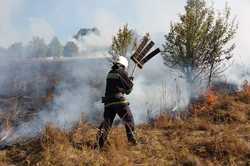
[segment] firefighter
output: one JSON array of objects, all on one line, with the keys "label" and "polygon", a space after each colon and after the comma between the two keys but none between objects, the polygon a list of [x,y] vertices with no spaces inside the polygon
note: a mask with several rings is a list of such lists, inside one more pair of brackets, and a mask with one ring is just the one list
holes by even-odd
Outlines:
[{"label": "firefighter", "polygon": [[102,102],[104,103],[104,120],[101,124],[99,128],[99,130],[97,134],[97,145],[100,149],[101,148],[103,147],[107,139],[108,134],[112,126],[113,121],[117,113],[122,120],[125,126],[126,130],[127,137],[129,144],[134,145],[136,145],[135,133],[134,128],[134,119],[129,106],[129,102],[128,102],[125,97],[125,93],[127,96],[132,91],[133,85],[133,77],[128,77],[128,72],[127,74],[126,70],[128,66],[128,62],[126,58],[122,56],[120,56],[117,61],[114,62],[112,68],[108,74],[106,80],[106,86],[105,97],[102,98]]}]

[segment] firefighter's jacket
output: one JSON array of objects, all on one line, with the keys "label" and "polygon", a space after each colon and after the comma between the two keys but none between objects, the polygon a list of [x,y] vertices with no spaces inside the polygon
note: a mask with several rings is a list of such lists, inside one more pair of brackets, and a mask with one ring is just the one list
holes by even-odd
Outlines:
[{"label": "firefighter's jacket", "polygon": [[133,83],[131,79],[128,76],[128,74],[123,67],[116,64],[112,67],[112,68],[110,72],[108,73],[106,81],[106,90],[104,100],[105,107],[106,107],[117,104],[128,104],[128,102],[125,97],[124,94],[128,94],[127,95],[131,92],[133,87]]}]

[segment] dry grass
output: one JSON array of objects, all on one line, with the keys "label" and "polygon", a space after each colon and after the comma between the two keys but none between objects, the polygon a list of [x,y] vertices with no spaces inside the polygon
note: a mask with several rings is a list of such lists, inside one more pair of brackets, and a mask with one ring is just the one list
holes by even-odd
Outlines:
[{"label": "dry grass", "polygon": [[110,134],[108,144],[102,152],[95,150],[91,147],[95,143],[95,139],[97,128],[86,123],[80,123],[70,132],[61,130],[49,125],[44,131],[41,137],[25,145],[16,145],[8,149],[0,151],[0,165],[35,165],[39,166],[56,165],[74,166],[77,165],[113,165],[117,166],[122,165],[182,165],[190,166],[199,165],[250,165],[250,87],[245,85],[244,90],[232,95],[218,94],[212,91],[207,92],[200,101],[190,106],[190,115],[184,119],[174,119],[164,113],[154,120],[152,124],[146,124],[137,126],[137,137],[140,145],[135,146],[128,146],[125,134],[125,129],[122,127],[113,128]]}]

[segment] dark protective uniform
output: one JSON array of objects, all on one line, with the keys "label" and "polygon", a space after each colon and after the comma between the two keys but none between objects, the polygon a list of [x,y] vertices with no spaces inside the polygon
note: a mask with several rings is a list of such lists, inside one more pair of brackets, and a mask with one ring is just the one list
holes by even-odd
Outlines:
[{"label": "dark protective uniform", "polygon": [[125,126],[127,135],[128,141],[134,144],[136,144],[136,142],[134,134],[134,121],[133,116],[130,110],[128,102],[124,96],[124,94],[128,94],[132,91],[133,85],[132,79],[128,77],[128,73],[125,71],[124,67],[118,64],[114,64],[110,72],[108,73],[106,83],[106,88],[105,97],[103,98],[103,102],[105,106],[104,111],[104,120],[101,124],[97,135],[97,142],[100,148],[102,148],[107,138],[107,136],[111,127],[116,114],[121,118]]}]

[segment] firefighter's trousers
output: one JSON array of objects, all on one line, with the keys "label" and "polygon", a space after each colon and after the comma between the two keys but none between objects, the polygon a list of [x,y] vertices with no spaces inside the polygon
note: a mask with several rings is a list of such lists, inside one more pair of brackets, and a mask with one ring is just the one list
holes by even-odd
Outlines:
[{"label": "firefighter's trousers", "polygon": [[127,135],[128,141],[134,144],[136,144],[136,141],[134,133],[134,119],[128,104],[116,104],[118,105],[114,105],[106,107],[105,106],[104,113],[104,120],[101,124],[99,128],[99,131],[97,135],[97,143],[98,143],[100,148],[102,148],[105,143],[107,139],[108,134],[112,125],[114,119],[117,113],[122,120],[125,126]]}]

